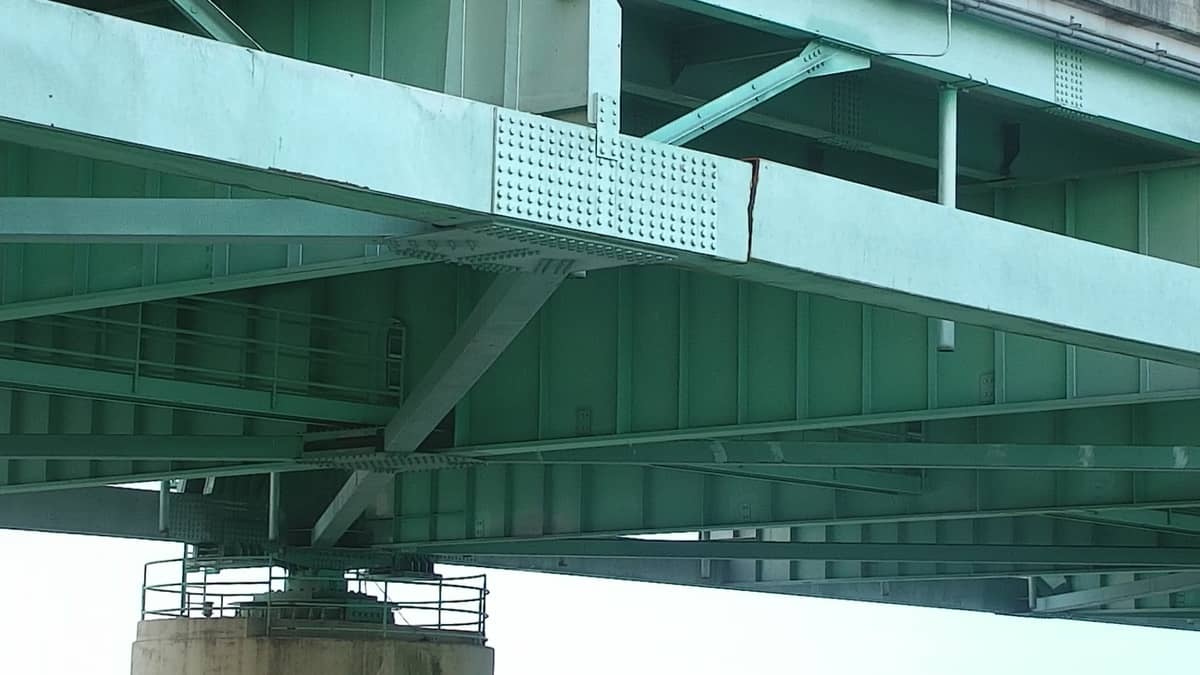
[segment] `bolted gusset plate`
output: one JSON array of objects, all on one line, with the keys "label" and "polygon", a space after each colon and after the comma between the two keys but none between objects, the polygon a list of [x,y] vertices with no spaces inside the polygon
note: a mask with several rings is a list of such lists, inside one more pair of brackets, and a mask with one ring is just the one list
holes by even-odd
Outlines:
[{"label": "bolted gusset plate", "polygon": [[488,222],[440,231],[426,235],[388,240],[389,249],[400,255],[421,260],[464,265],[490,272],[525,272],[562,274],[624,265],[657,263],[672,260],[672,255],[604,242],[595,237],[587,238],[508,224]]},{"label": "bolted gusset plate", "polygon": [[429,471],[466,466],[480,463],[479,460],[455,455],[425,452],[409,453],[390,453],[378,451],[338,454],[326,454],[300,459],[301,463],[330,468],[370,471],[381,473],[396,473],[420,471]]},{"label": "bolted gusset plate", "polygon": [[636,138],[614,135],[597,139],[597,130],[574,124],[507,110],[497,110],[493,205],[494,214],[596,236],[607,236],[664,249],[713,255],[718,253],[717,220],[718,170],[716,160],[704,154]]}]

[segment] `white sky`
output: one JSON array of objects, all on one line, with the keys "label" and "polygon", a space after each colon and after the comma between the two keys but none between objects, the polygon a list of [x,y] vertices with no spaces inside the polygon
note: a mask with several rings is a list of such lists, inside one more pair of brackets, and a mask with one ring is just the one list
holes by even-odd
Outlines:
[{"label": "white sky", "polygon": [[[1200,647],[1200,633],[994,616],[979,614],[523,573],[490,571],[489,644],[496,649],[496,675],[611,675],[615,673],[684,673],[702,675],[797,673],[851,673],[901,675],[1069,675],[1149,675],[1190,668]],[[180,545],[0,530],[0,672],[24,675],[128,675],[130,648],[139,611],[142,566],[145,561],[178,556]]]}]

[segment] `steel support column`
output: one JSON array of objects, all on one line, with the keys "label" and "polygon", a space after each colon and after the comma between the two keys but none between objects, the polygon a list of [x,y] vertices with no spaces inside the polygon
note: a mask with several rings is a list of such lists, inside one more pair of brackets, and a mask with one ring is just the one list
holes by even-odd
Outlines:
[{"label": "steel support column", "polygon": [[[957,208],[958,126],[958,90],[950,85],[941,89],[939,93],[939,129],[938,194],[939,203],[948,208],[953,209]],[[938,351],[955,351],[956,345],[954,321],[938,320],[936,326],[936,343]]]},{"label": "steel support column", "polygon": [[[546,302],[562,282],[563,276],[552,274],[508,274],[497,277],[435,361],[384,429],[383,450],[389,453],[412,453],[487,370]],[[394,482],[391,474],[357,470],[347,481],[318,520],[313,530],[313,546],[332,546],[380,493]]]}]

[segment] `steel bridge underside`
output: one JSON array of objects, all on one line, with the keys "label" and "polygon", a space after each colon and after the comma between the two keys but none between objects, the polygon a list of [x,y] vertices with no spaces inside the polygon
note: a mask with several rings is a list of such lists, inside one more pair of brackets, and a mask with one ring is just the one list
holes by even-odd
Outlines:
[{"label": "steel bridge underside", "polygon": [[[950,42],[938,2],[711,0],[524,0],[172,2],[9,0],[0,12],[0,527],[188,542],[225,555],[273,553],[313,568],[383,568],[413,556],[499,568],[1180,628],[1200,620],[1200,161],[1200,80],[1182,66],[1199,48],[1177,36],[1118,26],[1083,8],[1072,39],[977,8],[1003,3],[956,3]],[[939,101],[958,91],[953,152],[939,146]],[[1078,39],[1085,34],[1160,53],[1152,65]],[[950,157],[958,207],[936,189]],[[170,488],[160,493],[113,486],[152,481]]]}]

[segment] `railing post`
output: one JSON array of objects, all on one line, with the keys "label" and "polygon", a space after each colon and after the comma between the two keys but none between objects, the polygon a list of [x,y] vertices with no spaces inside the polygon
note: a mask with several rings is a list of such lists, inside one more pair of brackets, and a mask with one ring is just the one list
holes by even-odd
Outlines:
[{"label": "railing post", "polygon": [[145,621],[146,619],[146,600],[148,580],[148,568],[151,563],[147,562],[143,567],[143,578],[141,598],[140,620]]},{"label": "railing post", "polygon": [[266,608],[265,627],[266,633],[269,637],[271,633],[272,609],[272,598],[273,594],[271,591],[273,585],[274,571],[273,556],[268,557],[268,588]]},{"label": "railing post", "polygon": [[478,632],[481,636],[485,634],[485,624],[487,616],[486,607],[486,602],[488,593],[487,588],[487,577],[484,575],[480,599],[480,610],[479,617]]},{"label": "railing post", "polygon": [[183,556],[180,561],[181,578],[180,589],[181,603],[180,612],[180,616],[184,618],[188,618],[188,599],[187,569],[186,565],[187,555],[187,546],[185,543],[184,548]]},{"label": "railing post", "polygon": [[[273,472],[269,474],[268,517],[268,539],[271,544],[276,545],[280,544],[279,519],[280,497],[280,481],[281,477],[279,472]],[[268,573],[268,587],[273,573],[269,568]]]},{"label": "railing post", "polygon": [[437,616],[437,628],[441,631],[443,622],[443,604],[444,600],[443,597],[444,581],[439,578],[438,583],[438,593]]},{"label": "railing post", "polygon": [[386,580],[382,582],[384,593],[384,602],[386,610],[383,614],[383,622],[382,631],[387,632],[388,618],[392,614],[393,610],[390,603],[390,590],[388,582]]},{"label": "railing post", "polygon": [[[160,481],[158,512],[158,526],[159,534],[167,535],[169,528],[169,506],[170,484],[169,480]],[[186,559],[186,547],[183,558]]]}]

